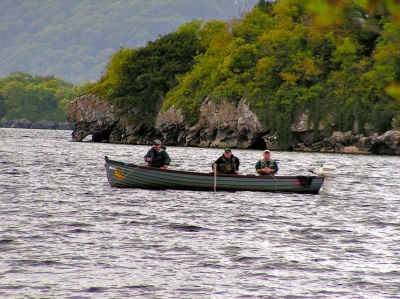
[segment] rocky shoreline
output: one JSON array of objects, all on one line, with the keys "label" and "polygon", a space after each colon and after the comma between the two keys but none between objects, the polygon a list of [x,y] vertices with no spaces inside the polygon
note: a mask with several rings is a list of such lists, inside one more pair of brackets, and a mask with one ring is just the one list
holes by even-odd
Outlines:
[{"label": "rocky shoreline", "polygon": [[18,120],[8,121],[10,120],[4,120],[0,122],[0,127],[7,128],[16,128],[37,129],[43,129],[64,130],[73,130],[74,128],[73,124],[66,122],[44,121],[32,122],[26,119],[22,119]]},{"label": "rocky shoreline", "polygon": [[216,104],[207,99],[201,104],[199,122],[193,126],[188,125],[180,110],[173,108],[165,112],[159,113],[154,127],[147,127],[143,125],[129,125],[125,119],[114,116],[113,108],[108,102],[104,101],[93,95],[84,95],[71,101],[67,108],[67,120],[73,128],[73,141],[80,141],[91,135],[92,141],[131,144],[150,144],[155,139],[162,139],[165,145],[218,148],[229,147],[247,149],[262,149],[316,152],[368,154],[400,155],[400,130],[391,130],[379,136],[368,124],[364,125],[363,133],[355,132],[342,132],[325,129],[321,124],[317,131],[317,139],[312,127],[307,127],[307,114],[302,114],[291,128],[291,140],[289,148],[281,148],[277,145],[276,138],[271,132],[270,128],[263,127],[244,99],[236,106],[226,101]]}]

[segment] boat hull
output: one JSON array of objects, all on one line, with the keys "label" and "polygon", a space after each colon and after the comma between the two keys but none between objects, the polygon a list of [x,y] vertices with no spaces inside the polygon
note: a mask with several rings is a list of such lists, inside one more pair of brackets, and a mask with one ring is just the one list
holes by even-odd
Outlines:
[{"label": "boat hull", "polygon": [[283,192],[308,193],[314,194],[318,193],[324,181],[324,176],[277,176],[267,175],[263,176],[257,175],[250,175],[218,174],[215,179],[214,173],[203,173],[165,169],[154,168],[146,166],[142,166],[111,160],[105,157],[106,164],[105,164],[107,176],[109,183],[112,187],[129,188],[158,189],[197,190],[222,191],[250,191]]}]

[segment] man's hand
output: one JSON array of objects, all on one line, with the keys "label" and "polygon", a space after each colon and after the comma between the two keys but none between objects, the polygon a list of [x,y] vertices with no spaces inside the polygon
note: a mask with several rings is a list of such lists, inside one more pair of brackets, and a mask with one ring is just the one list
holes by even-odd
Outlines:
[{"label": "man's hand", "polygon": [[275,171],[272,169],[267,167],[259,170],[261,170],[261,173],[272,173]]}]

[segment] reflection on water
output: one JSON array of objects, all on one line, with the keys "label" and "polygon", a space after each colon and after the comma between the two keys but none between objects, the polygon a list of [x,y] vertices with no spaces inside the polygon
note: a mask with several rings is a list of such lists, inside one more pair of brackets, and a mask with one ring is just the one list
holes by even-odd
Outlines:
[{"label": "reflection on water", "polygon": [[[104,167],[104,155],[112,159],[141,164],[148,146],[123,145],[69,142],[70,131],[0,129],[0,298],[262,298],[399,298],[400,228],[398,185],[400,157],[277,152],[272,156],[280,162],[280,174],[308,174],[308,169],[327,163],[336,165],[339,172],[330,194],[315,195],[253,192],[202,192],[167,190],[160,191],[110,188],[106,179]],[[211,172],[211,163],[223,152],[219,149],[167,147],[173,161],[171,168]],[[241,172],[253,174],[255,161],[261,157],[261,151],[247,150],[232,150],[241,160]]]}]

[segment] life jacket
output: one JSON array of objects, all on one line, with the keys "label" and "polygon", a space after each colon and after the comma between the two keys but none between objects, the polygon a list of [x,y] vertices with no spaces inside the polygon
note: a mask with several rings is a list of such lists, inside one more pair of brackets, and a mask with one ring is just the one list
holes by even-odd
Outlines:
[{"label": "life jacket", "polygon": [[269,168],[274,169],[274,161],[275,160],[271,159],[267,161],[263,158],[259,161],[261,161],[261,167],[259,168],[267,168],[265,167]]},{"label": "life jacket", "polygon": [[230,163],[227,163],[226,159],[223,155],[222,160],[222,161],[218,166],[218,172],[225,173],[235,173],[236,168],[237,170],[237,165],[236,161],[237,161],[235,156],[232,156]]}]

